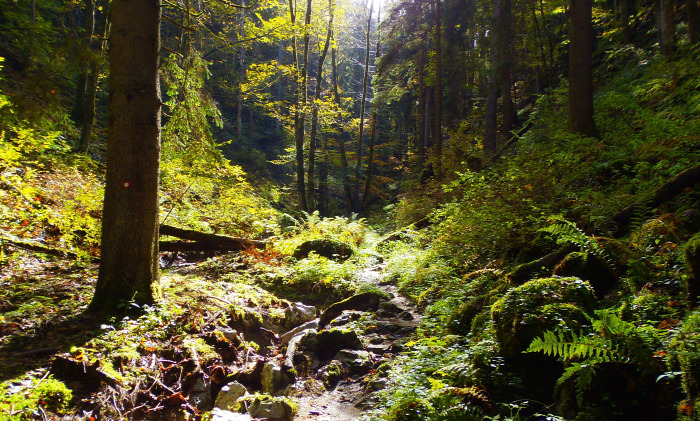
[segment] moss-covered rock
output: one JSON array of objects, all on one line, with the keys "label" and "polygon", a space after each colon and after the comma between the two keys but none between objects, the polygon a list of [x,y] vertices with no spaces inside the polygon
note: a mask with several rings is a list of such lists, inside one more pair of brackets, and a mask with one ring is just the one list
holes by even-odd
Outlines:
[{"label": "moss-covered rock", "polygon": [[306,241],[297,247],[297,248],[293,254],[293,258],[300,259],[310,256],[308,255],[313,252],[320,256],[322,256],[335,261],[345,261],[353,255],[353,248],[351,245],[338,241],[330,239],[314,239]]},{"label": "moss-covered rock", "polygon": [[496,334],[502,354],[507,357],[512,357],[519,354],[527,348],[534,338],[540,335],[545,331],[561,326],[571,329],[578,329],[588,321],[586,315],[590,315],[593,311],[595,300],[594,292],[589,283],[574,277],[563,278],[553,277],[533,280],[510,290],[492,306],[491,317],[495,324]]},{"label": "moss-covered rock", "polygon": [[332,329],[319,332],[317,336],[317,343],[315,351],[321,360],[329,359],[335,355],[342,349],[350,349],[355,350],[364,348],[363,344],[354,330],[340,329]]},{"label": "moss-covered rock", "polygon": [[692,307],[696,306],[700,297],[700,232],[691,238],[686,244],[684,248],[684,254],[686,265],[687,265],[691,275],[687,282],[687,288],[689,300]]},{"label": "moss-covered rock", "polygon": [[381,302],[388,300],[388,296],[380,291],[370,291],[354,295],[346,299],[333,304],[320,315],[319,320],[319,327],[324,327],[332,320],[341,315],[343,311],[348,310],[371,311],[377,311]]},{"label": "moss-covered rock", "polygon": [[614,287],[617,283],[617,278],[611,269],[603,260],[596,256],[585,252],[574,252],[567,255],[554,269],[553,273],[558,276],[573,276],[589,282],[593,288],[598,297],[602,297]]},{"label": "moss-covered rock", "polygon": [[550,233],[542,231],[539,231],[529,243],[519,249],[515,261],[516,264],[522,264],[536,260],[554,251],[558,248],[556,238]]},{"label": "moss-covered rock", "polygon": [[695,311],[688,316],[683,324],[682,329],[675,336],[672,340],[669,347],[670,358],[668,359],[669,363],[669,370],[682,371],[682,381],[683,389],[690,404],[700,404],[700,311]]}]

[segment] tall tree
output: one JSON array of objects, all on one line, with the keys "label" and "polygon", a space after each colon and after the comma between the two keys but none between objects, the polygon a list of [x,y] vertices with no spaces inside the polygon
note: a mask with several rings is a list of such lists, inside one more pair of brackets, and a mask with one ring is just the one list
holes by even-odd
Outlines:
[{"label": "tall tree", "polygon": [[435,154],[436,170],[437,174],[441,174],[442,148],[442,60],[442,47],[441,40],[442,36],[441,21],[441,0],[435,0],[435,89]]},{"label": "tall tree", "polygon": [[158,71],[159,65],[161,4],[158,0],[113,0],[109,56],[110,63],[108,144],[106,160],[107,165],[105,195],[102,222],[102,241],[100,265],[96,289],[88,310],[95,312],[108,312],[116,310],[120,301],[131,300],[141,304],[153,303],[159,297],[158,236],[158,195],[160,144],[160,118],[161,102]]},{"label": "tall tree", "polygon": [[292,41],[293,68],[294,76],[294,102],[295,106],[294,121],[294,130],[296,161],[296,170],[297,192],[300,210],[304,211],[308,210],[305,191],[304,168],[304,141],[305,109],[307,99],[306,68],[308,61],[308,44],[309,40],[308,25],[310,22],[311,0],[307,1],[307,13],[304,40],[304,63],[300,71],[297,55],[296,40],[296,16],[293,0],[289,0],[290,18],[294,33]]},{"label": "tall tree", "polygon": [[568,126],[569,132],[594,137],[599,136],[594,120],[592,70],[593,37],[592,18],[592,0],[572,0],[570,14],[569,82],[568,103]]},{"label": "tall tree", "polygon": [[371,32],[371,22],[374,2],[370,2],[369,14],[367,20],[365,50],[364,71],[362,89],[362,94],[360,108],[360,117],[359,132],[355,170],[355,182],[354,201],[359,208],[359,195],[360,171],[362,159],[363,145],[364,127],[367,92],[369,77],[370,42]]},{"label": "tall tree", "polygon": [[[370,138],[368,148],[368,156],[367,169],[365,177],[365,184],[363,196],[361,204],[361,209],[364,210],[367,206],[369,198],[373,172],[374,151],[375,145],[377,126],[377,115],[379,104],[379,100],[377,97],[377,91],[375,88],[375,97],[373,103],[373,109],[371,119],[371,125]],[[380,10],[378,10],[377,27],[377,42],[375,52],[375,64],[381,55],[381,35],[379,34]]]},{"label": "tall tree", "polygon": [[332,79],[334,102],[337,108],[338,115],[335,119],[334,126],[336,130],[335,134],[341,162],[342,180],[344,195],[347,211],[351,213],[353,209],[352,202],[352,192],[349,177],[349,169],[345,145],[345,140],[346,132],[342,129],[342,125],[340,113],[341,105],[341,100],[338,87],[338,77],[335,37],[331,51],[331,59]]},{"label": "tall tree", "polygon": [[310,210],[315,210],[314,197],[315,183],[314,179],[315,171],[315,163],[316,141],[318,125],[319,102],[321,95],[321,86],[323,78],[323,67],[331,41],[334,16],[334,5],[333,0],[329,0],[329,20],[326,39],[321,53],[318,60],[316,75],[316,79],[314,95],[314,101],[312,105],[312,120],[309,144],[309,156],[308,177],[307,204]]},{"label": "tall tree", "polygon": [[667,57],[672,56],[675,50],[675,34],[674,11],[674,0],[657,0],[657,22],[660,52]]}]

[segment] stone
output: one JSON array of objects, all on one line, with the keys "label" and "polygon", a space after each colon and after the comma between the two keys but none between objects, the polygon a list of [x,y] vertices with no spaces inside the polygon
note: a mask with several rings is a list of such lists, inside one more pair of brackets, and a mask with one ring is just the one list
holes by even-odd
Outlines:
[{"label": "stone", "polygon": [[357,333],[353,330],[347,330],[335,328],[328,330],[324,330],[318,333],[316,348],[312,350],[316,351],[321,360],[329,359],[342,349],[363,349],[364,347]]},{"label": "stone", "polygon": [[345,310],[341,315],[332,320],[328,326],[337,327],[343,326],[353,321],[360,319],[365,312],[350,310]]},{"label": "stone", "polygon": [[365,349],[368,351],[378,355],[383,355],[390,352],[391,345],[387,344],[371,344]]},{"label": "stone", "polygon": [[327,387],[334,387],[341,379],[345,377],[345,371],[341,363],[337,360],[333,360],[328,364],[319,369],[317,373],[318,378],[320,378]]},{"label": "stone", "polygon": [[341,315],[343,311],[347,310],[370,311],[377,311],[381,302],[388,300],[384,293],[373,291],[368,292],[357,294],[339,302],[333,304],[320,315],[319,322],[319,327],[323,328],[332,320]]},{"label": "stone", "polygon": [[252,400],[248,407],[248,413],[254,418],[266,419],[270,421],[292,421],[293,419],[295,410],[290,403],[283,399],[265,399],[257,398]]},{"label": "stone", "polygon": [[282,346],[287,345],[292,338],[302,332],[308,330],[313,329],[313,330],[317,329],[318,325],[318,319],[314,319],[302,325],[298,326],[283,334],[279,336],[280,343]]},{"label": "stone", "polygon": [[225,410],[233,409],[235,405],[237,400],[241,397],[247,395],[247,389],[241,384],[235,381],[222,387],[218,394],[214,404],[215,408],[219,408]]},{"label": "stone", "polygon": [[374,362],[371,353],[367,351],[343,349],[337,353],[334,359],[337,360],[347,367],[350,374],[366,374],[372,369]]},{"label": "stone", "polygon": [[287,350],[285,354],[285,368],[290,369],[294,368],[295,364],[295,356],[301,351],[306,349],[309,350],[315,350],[317,346],[317,335],[318,333],[316,329],[311,328],[300,332],[289,340],[287,346]]},{"label": "stone", "polygon": [[303,305],[305,304],[297,302],[295,303],[291,303],[290,306],[285,309],[285,326],[290,327],[294,327],[306,323],[315,319],[316,317],[316,308],[313,306]]},{"label": "stone", "polygon": [[402,312],[396,316],[398,319],[406,321],[409,321],[414,319],[414,317],[411,313],[407,311],[404,311]]},{"label": "stone", "polygon": [[210,413],[211,416],[210,421],[252,421],[252,417],[248,414],[238,413],[230,411],[215,407]]},{"label": "stone", "polygon": [[297,259],[302,259],[308,257],[311,252],[313,252],[320,256],[337,261],[345,261],[353,255],[354,251],[351,245],[338,241],[330,239],[313,239],[303,243],[293,252],[293,257]]},{"label": "stone", "polygon": [[261,377],[262,392],[275,396],[286,396],[290,390],[294,380],[294,376],[275,364],[268,362],[264,365]]},{"label": "stone", "polygon": [[395,315],[400,313],[404,310],[395,304],[389,301],[384,301],[379,304],[378,311],[381,311],[388,314]]},{"label": "stone", "polygon": [[191,405],[202,411],[211,408],[212,404],[211,391],[211,382],[208,377],[200,376],[195,380],[194,385],[189,394],[189,398],[188,400]]}]

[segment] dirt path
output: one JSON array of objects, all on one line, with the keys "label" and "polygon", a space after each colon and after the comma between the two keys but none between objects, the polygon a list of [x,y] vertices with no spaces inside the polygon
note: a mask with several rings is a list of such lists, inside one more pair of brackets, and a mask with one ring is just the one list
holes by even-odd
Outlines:
[{"label": "dirt path", "polygon": [[[406,339],[420,323],[420,315],[414,306],[398,293],[396,286],[384,283],[383,265],[376,264],[360,270],[355,276],[358,283],[372,285],[389,294],[392,298],[389,302],[389,308],[394,307],[398,313],[391,316],[377,314],[377,318],[381,322],[380,326],[392,327],[385,329],[396,333],[388,333],[381,329],[377,332],[366,332],[362,335],[371,339],[372,345],[367,348],[374,353],[378,361],[392,358],[390,348],[396,343]],[[363,411],[362,406],[366,394],[363,382],[364,376],[356,376],[351,379],[341,381],[334,389],[317,392],[308,391],[295,398],[297,405],[297,414],[294,419],[298,421],[353,421],[359,419]],[[381,349],[389,350],[381,355]]]}]

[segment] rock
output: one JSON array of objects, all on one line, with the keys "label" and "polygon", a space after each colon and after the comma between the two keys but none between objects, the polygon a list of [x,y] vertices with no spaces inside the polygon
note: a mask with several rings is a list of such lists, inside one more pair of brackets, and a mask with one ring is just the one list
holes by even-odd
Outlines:
[{"label": "rock", "polygon": [[372,391],[376,391],[385,389],[389,381],[385,378],[377,378],[369,381],[366,386],[367,390]]},{"label": "rock", "polygon": [[308,306],[298,302],[297,303],[293,303],[285,309],[285,323],[284,321],[286,327],[294,327],[306,323],[315,319],[316,317],[316,308],[313,306]]},{"label": "rock", "polygon": [[286,399],[280,398],[272,398],[265,396],[257,396],[248,402],[248,413],[254,418],[266,419],[270,421],[292,421],[294,416],[295,411],[291,404]]},{"label": "rock", "polygon": [[211,416],[210,421],[252,421],[251,415],[247,414],[238,413],[225,410],[218,408],[214,408],[210,413]]},{"label": "rock", "polygon": [[341,363],[336,360],[330,361],[330,363],[318,370],[317,375],[323,382],[327,387],[331,388],[335,386],[347,373],[345,373]]},{"label": "rock", "polygon": [[597,256],[584,252],[574,252],[567,255],[554,269],[553,274],[559,276],[574,276],[590,283],[598,297],[602,297],[614,287],[617,283],[617,278],[607,264]]},{"label": "rock", "polygon": [[595,300],[594,292],[589,283],[575,277],[561,278],[553,277],[533,280],[522,285],[511,289],[502,298],[492,305],[491,317],[495,324],[496,335],[502,355],[506,357],[515,357],[527,348],[535,337],[540,336],[544,331],[553,329],[557,325],[564,324],[568,328],[576,331],[589,322],[586,315],[591,315],[593,311]]},{"label": "rock", "polygon": [[316,348],[311,350],[316,352],[321,360],[329,359],[339,351],[343,349],[363,349],[364,347],[360,339],[354,330],[346,330],[333,328],[329,330],[324,330],[318,333],[317,338],[316,336],[317,342]]},{"label": "rock", "polygon": [[389,301],[382,301],[379,305],[378,310],[387,314],[394,315],[401,313],[404,310],[395,304]]},{"label": "rock", "polygon": [[212,407],[211,387],[211,382],[208,376],[202,376],[197,377],[191,390],[190,389],[188,401],[191,405],[202,411],[207,410]]},{"label": "rock", "polygon": [[372,344],[368,346],[367,346],[366,350],[375,354],[379,355],[383,355],[386,353],[390,352],[391,345],[387,344]]},{"label": "rock", "polygon": [[341,315],[335,318],[330,322],[328,326],[337,327],[343,326],[353,321],[360,319],[365,312],[350,310],[345,310]]},{"label": "rock", "polygon": [[310,329],[316,330],[318,326],[318,318],[308,322],[302,325],[298,326],[291,330],[279,336],[280,343],[282,346],[287,345],[292,338],[302,332],[308,330],[312,330]]},{"label": "rock", "polygon": [[414,317],[411,313],[407,311],[404,311],[402,312],[396,316],[399,320],[409,321],[414,319]]},{"label": "rock", "polygon": [[225,338],[236,346],[240,346],[242,342],[240,335],[235,329],[231,329],[230,327],[225,327],[220,329],[220,331]]},{"label": "rock", "polygon": [[326,326],[330,321],[341,315],[344,310],[374,311],[378,310],[380,302],[387,300],[386,296],[380,292],[371,291],[354,295],[342,301],[333,304],[321,314],[319,321],[319,327],[322,328]]},{"label": "rock", "polygon": [[311,328],[303,331],[294,336],[288,343],[285,355],[285,368],[292,369],[296,365],[294,359],[297,354],[304,349],[313,350],[317,349],[317,330]]},{"label": "rock", "polygon": [[225,410],[233,409],[235,406],[237,400],[241,397],[247,395],[247,389],[241,384],[235,381],[222,387],[218,394],[214,404],[215,408],[219,408]]},{"label": "rock", "polygon": [[272,363],[267,362],[264,366],[261,377],[261,382],[262,386],[261,391],[274,396],[285,396],[287,395],[294,380],[294,376],[290,373],[285,371],[280,367]]},{"label": "rock", "polygon": [[337,360],[347,367],[350,374],[367,374],[374,364],[371,353],[367,351],[343,349],[337,353],[334,359]]},{"label": "rock", "polygon": [[293,253],[293,258],[300,259],[308,257],[311,252],[313,252],[320,256],[322,256],[332,260],[340,261],[344,261],[353,255],[354,251],[352,246],[335,240],[327,239],[316,239],[312,240],[309,240],[301,244]]}]

